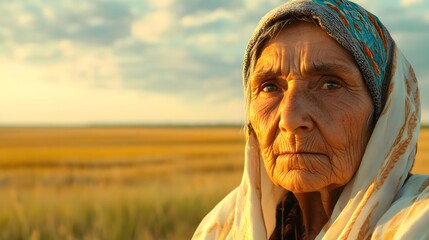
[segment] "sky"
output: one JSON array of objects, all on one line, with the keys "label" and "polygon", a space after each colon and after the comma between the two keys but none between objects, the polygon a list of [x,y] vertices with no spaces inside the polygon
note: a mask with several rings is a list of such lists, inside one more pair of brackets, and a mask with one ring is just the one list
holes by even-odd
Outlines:
[{"label": "sky", "polygon": [[[0,1],[0,125],[137,124],[197,124],[242,123],[244,119],[244,106],[241,76],[241,66],[246,45],[257,23],[266,12],[285,1],[275,0],[157,0],[31,1]],[[402,51],[414,67],[420,86],[423,122],[429,123],[429,93],[429,66],[429,0],[358,0],[357,2],[379,17],[389,30]]]}]

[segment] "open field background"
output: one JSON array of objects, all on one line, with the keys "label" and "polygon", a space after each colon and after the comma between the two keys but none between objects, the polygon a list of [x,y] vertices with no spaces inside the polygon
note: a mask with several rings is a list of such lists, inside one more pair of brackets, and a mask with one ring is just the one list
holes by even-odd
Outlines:
[{"label": "open field background", "polygon": [[[241,177],[243,164],[244,135],[239,128],[105,128],[0,128],[0,239],[190,239],[194,230],[203,217],[221,198],[238,185]],[[420,134],[417,159],[413,173],[429,173],[429,129],[424,129]]]}]

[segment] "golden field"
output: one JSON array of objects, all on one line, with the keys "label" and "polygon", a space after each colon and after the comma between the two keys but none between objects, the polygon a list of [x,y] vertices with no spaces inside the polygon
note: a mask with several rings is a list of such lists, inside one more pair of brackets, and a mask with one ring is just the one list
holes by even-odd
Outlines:
[{"label": "golden field", "polygon": [[[241,128],[116,128],[0,128],[0,239],[189,239],[204,215],[224,196],[240,183],[243,164],[244,135]],[[413,173],[429,173],[429,130],[424,129],[420,134],[417,159]]]}]

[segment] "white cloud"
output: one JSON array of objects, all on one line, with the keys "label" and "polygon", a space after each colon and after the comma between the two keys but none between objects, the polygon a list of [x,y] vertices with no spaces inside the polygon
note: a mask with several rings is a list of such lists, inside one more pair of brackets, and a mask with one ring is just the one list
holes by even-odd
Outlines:
[{"label": "white cloud", "polygon": [[261,7],[263,7],[269,5],[272,7],[274,7],[278,6],[282,3],[284,3],[284,1],[278,0],[244,0],[244,4],[247,10],[257,11],[261,9]]},{"label": "white cloud", "polygon": [[9,42],[11,41],[13,36],[12,31],[12,29],[5,27],[0,27],[0,38],[4,39],[3,40],[3,47],[5,44],[5,42]]},{"label": "white cloud", "polygon": [[131,30],[134,37],[144,42],[154,43],[161,40],[164,35],[169,31],[172,25],[173,19],[172,15],[169,11],[162,10],[158,11],[152,12],[133,22]]},{"label": "white cloud", "polygon": [[[99,50],[92,49],[92,51],[87,51],[82,49],[82,46],[78,46],[69,40],[63,40],[53,43],[41,44],[35,43],[17,44],[12,42],[5,46],[12,51],[9,56],[4,55],[0,55],[0,62],[4,58],[8,57],[14,61],[4,62],[8,65],[12,65],[20,63],[22,64],[30,58],[48,58],[51,56],[56,55],[58,59],[54,62],[58,63],[62,63],[73,58],[77,58],[86,54],[94,53]],[[47,66],[40,64],[38,68],[42,69]]]},{"label": "white cloud", "polygon": [[403,6],[407,7],[415,4],[422,3],[422,0],[400,0],[400,4]]},{"label": "white cloud", "polygon": [[222,44],[226,44],[233,43],[237,42],[241,40],[239,34],[240,33],[221,34],[209,32],[201,32],[203,33],[196,34],[188,37],[186,41],[187,44],[197,46],[201,51],[208,52],[213,52],[219,50],[219,48],[222,48]]},{"label": "white cloud", "polygon": [[45,75],[43,76],[47,81],[76,82],[84,82],[90,84],[102,83],[103,87],[113,83],[115,83],[121,80],[121,76],[116,57],[111,52],[104,50],[100,50],[98,51],[89,51],[87,52],[83,51],[74,53],[70,57],[45,67]]},{"label": "white cloud", "polygon": [[219,42],[220,36],[214,33],[202,33],[190,37],[188,38],[188,42],[189,44],[193,44],[199,47],[203,50],[208,51],[212,51],[216,49],[217,45]]},{"label": "white cloud", "polygon": [[354,0],[352,1],[358,4],[364,4],[368,2],[368,0]]},{"label": "white cloud", "polygon": [[181,20],[182,25],[186,27],[190,27],[201,26],[218,21],[223,20],[231,20],[238,16],[235,16],[230,12],[223,9],[216,9],[215,11],[209,12],[202,12],[198,14],[194,15],[188,15],[184,16]]},{"label": "white cloud", "polygon": [[42,16],[47,20],[51,20],[51,21],[55,20],[56,16],[55,12],[54,11],[51,7],[47,6],[43,6],[42,9]]},{"label": "white cloud", "polygon": [[16,20],[19,25],[22,26],[27,27],[31,25],[34,21],[34,16],[29,13],[22,11],[24,12],[19,12],[16,16]]},{"label": "white cloud", "polygon": [[[45,52],[62,50],[69,51],[66,58],[47,65],[33,65],[26,63],[20,58],[10,58],[0,57],[0,65],[5,67],[0,73],[0,110],[0,124],[82,124],[96,122],[128,123],[133,122],[167,122],[172,123],[185,122],[241,122],[243,117],[242,109],[243,105],[240,99],[225,100],[225,96],[213,94],[189,102],[188,97],[170,94],[161,94],[138,90],[122,88],[120,76],[115,57],[111,53],[98,50],[79,49],[70,42],[64,41],[51,48],[45,48]],[[97,80],[93,73],[98,73],[98,78],[103,80],[104,87],[95,87],[92,81]],[[184,58],[183,54],[177,53],[174,58]],[[223,101],[220,105],[218,101]]]},{"label": "white cloud", "polygon": [[[23,45],[13,44],[8,47],[15,50],[9,55],[0,55],[0,65],[4,67],[0,73],[0,79],[16,79],[17,82],[21,79],[32,79],[50,82],[85,82],[89,84],[97,84],[101,82],[103,86],[110,84],[113,80],[118,81],[122,80],[117,58],[113,53],[113,50],[109,48],[99,48],[93,47],[89,48],[84,46],[75,44],[68,40],[64,40],[57,43],[45,44],[27,44]],[[36,65],[27,59],[46,59],[46,61],[40,61]]]},{"label": "white cloud", "polygon": [[429,23],[429,12],[426,12],[423,16],[424,21]]},{"label": "white cloud", "polygon": [[93,6],[90,2],[84,1],[69,1],[71,2],[67,2],[69,6],[68,6],[70,10],[75,12],[80,13],[87,12],[85,13],[92,11],[94,8],[94,4]]},{"label": "white cloud", "polygon": [[72,24],[67,24],[69,25],[65,26],[66,32],[71,33],[71,34],[74,33],[78,32],[81,28],[81,26],[79,26],[79,25],[75,23],[70,23]]},{"label": "white cloud", "polygon": [[167,8],[171,7],[174,3],[174,1],[172,0],[150,0],[150,2],[151,6],[157,9],[166,8]]},{"label": "white cloud", "polygon": [[76,54],[78,50],[76,48],[70,40],[60,40],[57,45],[54,46],[55,49],[60,52],[63,56],[67,58],[72,56]]},{"label": "white cloud", "polygon": [[104,24],[105,22],[102,18],[98,17],[93,17],[89,19],[88,24],[91,26],[98,26]]}]

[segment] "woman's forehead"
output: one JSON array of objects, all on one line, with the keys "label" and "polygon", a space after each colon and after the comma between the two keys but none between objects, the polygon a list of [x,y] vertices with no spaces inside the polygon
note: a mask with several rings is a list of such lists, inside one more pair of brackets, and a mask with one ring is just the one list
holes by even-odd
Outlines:
[{"label": "woman's forehead", "polygon": [[284,65],[293,64],[299,64],[304,70],[317,72],[326,71],[330,71],[336,69],[339,71],[349,71],[353,68],[358,68],[351,54],[333,39],[319,27],[313,23],[303,23],[296,23],[289,25],[273,38],[268,41],[264,46],[260,55],[256,62],[254,72],[263,72],[273,68],[280,68]]}]

